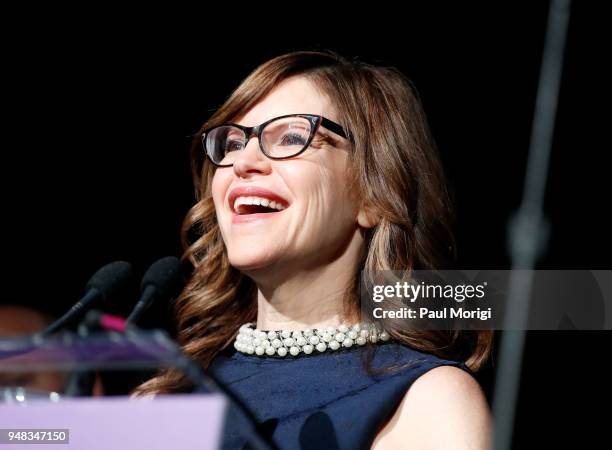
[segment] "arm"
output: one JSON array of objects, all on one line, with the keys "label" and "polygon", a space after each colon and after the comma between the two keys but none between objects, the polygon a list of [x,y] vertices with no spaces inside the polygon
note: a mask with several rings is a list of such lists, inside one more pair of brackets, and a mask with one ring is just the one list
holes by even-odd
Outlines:
[{"label": "arm", "polygon": [[417,379],[408,390],[395,413],[377,436],[372,446],[373,450],[431,449],[436,450],[486,450],[490,448],[491,418],[488,406],[482,390],[474,378],[461,369],[451,366],[441,366],[429,371]]}]

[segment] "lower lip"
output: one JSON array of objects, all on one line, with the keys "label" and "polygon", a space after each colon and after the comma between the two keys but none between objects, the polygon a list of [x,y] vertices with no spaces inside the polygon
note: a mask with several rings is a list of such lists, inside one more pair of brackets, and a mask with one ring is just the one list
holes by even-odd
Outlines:
[{"label": "lower lip", "polygon": [[232,214],[232,224],[240,224],[254,222],[256,221],[270,219],[278,216],[286,210],[284,210],[278,212],[272,213],[263,213],[245,214],[241,215],[237,214]]}]

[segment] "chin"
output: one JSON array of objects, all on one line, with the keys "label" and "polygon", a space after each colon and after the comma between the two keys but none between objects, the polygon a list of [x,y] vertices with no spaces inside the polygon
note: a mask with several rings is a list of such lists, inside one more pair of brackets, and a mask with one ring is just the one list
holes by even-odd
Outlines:
[{"label": "chin", "polygon": [[234,253],[229,252],[228,257],[230,264],[235,268],[241,271],[246,272],[263,268],[270,265],[274,262],[274,258],[260,250],[253,252],[246,252],[242,251]]}]

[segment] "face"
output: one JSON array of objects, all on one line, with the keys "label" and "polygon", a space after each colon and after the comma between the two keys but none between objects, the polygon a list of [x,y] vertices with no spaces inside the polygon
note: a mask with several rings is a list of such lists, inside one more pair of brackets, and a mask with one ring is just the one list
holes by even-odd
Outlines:
[{"label": "face", "polygon": [[[305,270],[322,265],[336,257],[358,231],[356,203],[347,190],[348,141],[320,126],[319,131],[308,148],[298,156],[284,160],[271,160],[260,151],[258,138],[252,137],[244,149],[238,151],[233,167],[216,168],[212,184],[212,192],[218,221],[231,265],[248,274],[276,273],[280,276],[287,271]],[[293,77],[284,81],[243,116],[233,122],[250,127],[282,115],[301,113],[321,115],[338,123],[337,113],[327,97],[318,90],[312,82],[302,77]],[[244,204],[254,202],[250,197],[268,208]]]}]

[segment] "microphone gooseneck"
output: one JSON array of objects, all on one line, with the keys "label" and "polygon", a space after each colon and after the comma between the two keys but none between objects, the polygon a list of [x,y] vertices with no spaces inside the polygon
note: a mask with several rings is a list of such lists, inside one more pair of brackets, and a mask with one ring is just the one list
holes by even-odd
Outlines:
[{"label": "microphone gooseneck", "polygon": [[100,301],[104,301],[126,288],[133,277],[133,269],[130,263],[123,261],[118,261],[107,264],[97,271],[86,284],[86,294],[75,304],[71,307],[69,311],[41,332],[36,335],[40,337],[45,337],[57,331],[74,319],[79,317],[96,303]]},{"label": "microphone gooseneck", "polygon": [[169,298],[173,296],[180,284],[180,263],[177,257],[169,256],[160,259],[152,264],[143,277],[141,284],[142,295],[126,320],[126,325],[135,325],[156,298]]}]

